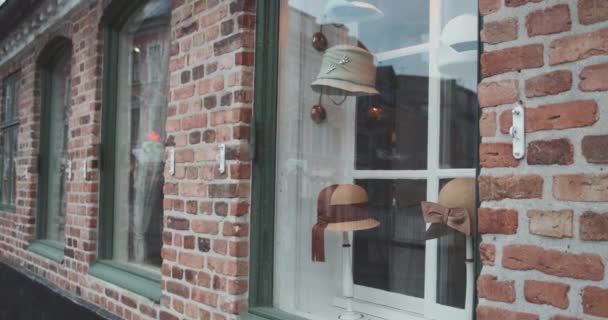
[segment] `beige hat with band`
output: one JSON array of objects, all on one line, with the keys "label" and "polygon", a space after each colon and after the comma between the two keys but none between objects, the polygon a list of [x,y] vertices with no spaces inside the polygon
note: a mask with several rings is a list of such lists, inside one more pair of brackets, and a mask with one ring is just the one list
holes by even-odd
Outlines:
[{"label": "beige hat with band", "polygon": [[368,212],[368,196],[366,191],[362,187],[352,184],[336,184],[325,188],[320,191],[317,202],[317,223],[313,226],[312,233],[312,261],[325,261],[324,236],[324,231],[345,232],[363,230],[375,228],[380,224],[377,220],[369,217]]},{"label": "beige hat with band", "polygon": [[316,92],[332,95],[355,96],[375,95],[379,94],[375,87],[376,79],[376,68],[373,55],[367,50],[357,47],[349,45],[337,45],[326,50],[321,63],[321,68],[315,80],[311,85],[312,89]]}]

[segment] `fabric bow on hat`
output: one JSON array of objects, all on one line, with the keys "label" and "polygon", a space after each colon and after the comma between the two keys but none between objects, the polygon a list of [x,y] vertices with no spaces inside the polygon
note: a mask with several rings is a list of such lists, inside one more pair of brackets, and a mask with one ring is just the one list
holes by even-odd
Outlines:
[{"label": "fabric bow on hat", "polygon": [[427,202],[421,202],[421,206],[422,208],[424,221],[432,224],[426,232],[426,240],[438,238],[447,234],[449,230],[445,226],[467,235],[471,235],[471,220],[466,208],[450,208],[437,203]]}]

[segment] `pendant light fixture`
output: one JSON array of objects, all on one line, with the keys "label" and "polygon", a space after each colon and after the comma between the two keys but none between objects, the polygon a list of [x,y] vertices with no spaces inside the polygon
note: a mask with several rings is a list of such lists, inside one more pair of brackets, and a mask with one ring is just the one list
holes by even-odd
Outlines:
[{"label": "pendant light fixture", "polygon": [[462,77],[474,72],[477,64],[477,56],[478,42],[477,38],[478,22],[478,16],[470,14],[463,14],[452,19],[446,24],[442,31],[440,38],[439,61],[439,70],[443,75],[455,77]]},{"label": "pendant light fixture", "polygon": [[383,12],[376,6],[366,1],[354,0],[330,0],[326,6],[325,11],[327,22],[343,24],[373,20],[381,18],[384,16]]}]

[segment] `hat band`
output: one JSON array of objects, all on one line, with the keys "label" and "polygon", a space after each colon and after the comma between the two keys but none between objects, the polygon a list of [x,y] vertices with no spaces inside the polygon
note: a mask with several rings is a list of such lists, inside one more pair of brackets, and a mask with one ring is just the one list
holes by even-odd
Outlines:
[{"label": "hat band", "polygon": [[330,223],[339,223],[360,221],[368,219],[368,206],[367,201],[363,203],[344,205],[330,205],[328,211],[318,211],[317,223],[313,226],[312,239],[312,261],[325,262],[325,245],[324,236],[325,230]]}]

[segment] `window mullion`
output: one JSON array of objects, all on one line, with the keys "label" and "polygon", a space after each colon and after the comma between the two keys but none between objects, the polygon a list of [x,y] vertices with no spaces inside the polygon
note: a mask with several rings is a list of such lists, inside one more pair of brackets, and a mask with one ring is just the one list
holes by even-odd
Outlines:
[{"label": "window mullion", "polygon": [[[428,112],[428,127],[427,168],[428,172],[427,179],[427,201],[437,201],[439,185],[438,175],[439,163],[440,137],[440,104],[441,80],[438,69],[438,56],[439,40],[441,29],[441,0],[431,0],[429,3],[430,7],[429,14],[429,38],[430,36],[429,65]],[[425,316],[428,316],[433,305],[435,305],[437,293],[437,239],[426,241],[425,262]]]}]

